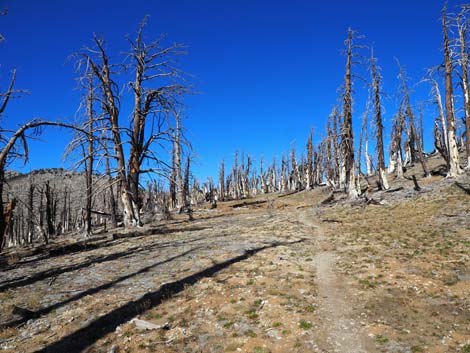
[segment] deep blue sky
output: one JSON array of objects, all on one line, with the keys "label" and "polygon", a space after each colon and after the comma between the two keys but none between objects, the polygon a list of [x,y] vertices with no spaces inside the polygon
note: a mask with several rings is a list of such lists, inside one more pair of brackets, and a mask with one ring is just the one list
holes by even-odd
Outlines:
[{"label": "deep blue sky", "polygon": [[[180,64],[184,70],[194,75],[193,82],[200,93],[187,99],[188,105],[186,127],[198,158],[194,171],[198,177],[216,176],[219,162],[224,158],[230,161],[236,149],[270,160],[289,150],[292,144],[303,150],[310,129],[315,128],[319,136],[323,134],[326,117],[336,102],[337,90],[342,83],[345,59],[341,52],[348,27],[353,27],[365,36],[363,44],[374,46],[384,77],[384,89],[391,97],[384,102],[386,109],[385,119],[388,128],[395,112],[397,81],[397,70],[394,57],[398,57],[411,78],[410,84],[422,78],[425,68],[441,62],[441,29],[439,19],[442,1],[397,0],[393,1],[362,0],[352,1],[270,1],[250,0],[237,1],[193,0],[155,1],[84,0],[80,1],[18,0],[8,1],[9,13],[0,19],[0,30],[7,39],[0,47],[0,82],[5,88],[11,68],[18,68],[17,88],[30,89],[30,95],[11,103],[3,124],[14,127],[34,117],[53,119],[73,117],[79,103],[79,94],[75,89],[75,76],[72,63],[66,61],[68,56],[90,42],[93,32],[104,35],[114,58],[128,47],[124,37],[127,33],[134,34],[140,21],[146,14],[150,15],[147,37],[151,37],[165,31],[171,40],[187,43],[189,54]],[[48,129],[41,137],[49,144],[33,142],[31,160],[24,171],[37,168],[68,166],[60,158],[69,137],[65,131]],[[364,104],[364,85],[358,82],[354,109],[357,129]],[[432,109],[427,112],[426,135],[431,138],[434,113]],[[427,98],[428,86],[416,89],[413,101]],[[450,1],[450,8],[460,2]]]}]

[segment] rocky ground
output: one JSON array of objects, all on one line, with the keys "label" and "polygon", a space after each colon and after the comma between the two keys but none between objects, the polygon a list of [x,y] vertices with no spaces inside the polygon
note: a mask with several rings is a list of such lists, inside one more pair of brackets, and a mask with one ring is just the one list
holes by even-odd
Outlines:
[{"label": "rocky ground", "polygon": [[394,193],[370,192],[368,202],[349,202],[336,193],[332,202],[320,205],[331,193],[325,188],[286,196],[268,195],[252,200],[222,203],[214,210],[196,209],[192,223],[181,215],[167,222],[157,222],[135,233],[114,237],[109,232],[78,244],[65,240],[36,251],[6,252],[0,274],[0,321],[10,323],[0,333],[0,348],[6,352],[281,352],[470,352],[470,198],[467,179],[456,181],[436,176],[420,181],[421,191],[414,190],[410,179],[393,183]]}]

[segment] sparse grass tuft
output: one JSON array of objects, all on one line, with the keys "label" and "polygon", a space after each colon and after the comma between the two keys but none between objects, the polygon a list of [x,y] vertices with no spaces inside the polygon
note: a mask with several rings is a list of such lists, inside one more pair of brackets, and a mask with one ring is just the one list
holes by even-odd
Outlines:
[{"label": "sparse grass tuft", "polygon": [[299,327],[304,330],[308,330],[312,328],[313,326],[314,325],[310,322],[305,320],[301,320],[299,324]]}]

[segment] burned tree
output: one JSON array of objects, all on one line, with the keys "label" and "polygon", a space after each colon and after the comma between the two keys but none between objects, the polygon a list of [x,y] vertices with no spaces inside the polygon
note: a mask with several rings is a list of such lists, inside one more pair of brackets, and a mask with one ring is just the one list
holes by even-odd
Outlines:
[{"label": "burned tree", "polygon": [[467,161],[466,169],[470,168],[470,91],[468,74],[469,58],[469,53],[467,40],[469,25],[469,21],[467,18],[467,14],[470,9],[468,6],[464,6],[456,19],[456,23],[458,34],[458,42],[460,50],[460,58],[459,62],[461,71],[461,85],[464,99],[465,141],[465,145]]},{"label": "burned tree", "polygon": [[[116,162],[116,168],[113,172],[117,175],[120,191],[120,198],[124,215],[124,226],[138,226],[142,224],[140,217],[141,200],[139,194],[139,181],[142,174],[149,172],[161,173],[162,158],[151,148],[155,145],[171,139],[171,130],[168,126],[169,113],[177,111],[179,99],[187,90],[185,86],[179,83],[181,79],[181,72],[176,66],[174,57],[183,54],[181,44],[164,45],[165,35],[147,44],[142,35],[146,24],[145,18],[140,26],[135,41],[129,40],[131,49],[128,55],[130,61],[127,65],[127,72],[133,72],[134,76],[133,81],[129,85],[132,91],[134,100],[132,116],[129,128],[125,127],[120,118],[120,90],[117,83],[117,76],[124,73],[120,66],[111,63],[105,46],[105,42],[102,38],[94,37],[95,49],[86,48],[77,55],[79,63],[84,67],[90,67],[98,82],[98,86],[103,115],[107,121],[106,127],[110,133],[114,152],[113,158]],[[142,169],[144,161],[154,163],[156,168]],[[129,157],[127,160],[124,147],[125,144],[129,144]]]},{"label": "burned tree", "polygon": [[389,189],[389,184],[385,172],[385,158],[384,154],[383,133],[383,121],[382,117],[381,96],[381,79],[376,62],[378,60],[374,57],[373,48],[371,54],[370,65],[370,69],[372,77],[372,84],[374,100],[374,113],[376,129],[376,135],[377,139],[376,143],[377,157],[377,171],[380,185],[381,189],[385,190]]},{"label": "burned tree", "polygon": [[219,184],[218,189],[219,193],[218,197],[220,201],[224,201],[225,197],[225,179],[224,160],[222,160],[219,170]]},{"label": "burned tree", "polygon": [[346,48],[346,63],[344,81],[343,108],[343,123],[341,129],[341,146],[343,162],[342,168],[344,172],[345,191],[353,198],[358,196],[358,190],[356,189],[355,170],[355,163],[354,140],[353,132],[352,111],[352,69],[353,61],[355,56],[354,51],[357,47],[354,43],[355,33],[351,28],[349,28],[347,38],[345,42]]},{"label": "burned tree", "polygon": [[402,101],[401,105],[403,108],[403,112],[408,119],[407,134],[407,142],[405,145],[405,157],[404,164],[417,162],[421,163],[424,174],[426,177],[430,175],[425,157],[424,152],[421,148],[421,144],[417,132],[413,111],[411,106],[410,93],[408,86],[405,72],[398,59],[396,59],[399,70],[399,78],[401,86]]},{"label": "burned tree", "polygon": [[[5,172],[6,166],[13,162],[15,160],[20,159],[27,163],[29,152],[28,148],[26,131],[33,130],[38,134],[40,133],[40,127],[49,126],[63,127],[73,129],[85,134],[87,134],[87,132],[73,125],[59,122],[44,121],[42,120],[34,119],[23,125],[11,134],[10,136],[6,135],[6,131],[0,129],[1,140],[3,144],[2,149],[0,152],[0,200],[3,200],[3,188],[5,181]],[[0,202],[0,243],[3,243],[3,237],[5,233],[6,227],[5,219],[4,215],[3,202]],[[17,142],[20,141],[21,145],[19,147]]]},{"label": "burned tree", "polygon": [[462,173],[462,170],[460,166],[459,155],[456,133],[454,110],[454,104],[453,87],[452,76],[453,66],[452,55],[449,40],[448,29],[447,9],[445,5],[442,11],[443,50],[444,54],[445,82],[445,103],[448,140],[448,151],[449,155],[448,164],[448,177],[454,177]]},{"label": "burned tree", "polygon": [[314,169],[313,171],[314,163],[314,156],[313,135],[313,130],[312,130],[309,135],[306,146],[307,150],[306,174],[306,189],[309,190],[314,187],[313,186],[314,183],[313,180]]}]

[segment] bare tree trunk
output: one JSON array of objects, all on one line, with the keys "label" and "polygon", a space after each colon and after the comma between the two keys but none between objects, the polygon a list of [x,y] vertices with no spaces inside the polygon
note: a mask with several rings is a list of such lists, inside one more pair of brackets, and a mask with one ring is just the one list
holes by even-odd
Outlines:
[{"label": "bare tree trunk", "polygon": [[403,114],[401,106],[400,109],[396,116],[395,115],[392,134],[392,138],[390,152],[391,159],[389,169],[389,173],[396,171],[397,175],[396,174],[397,179],[401,179],[403,176],[403,164],[402,141],[402,137],[404,122],[405,124]]},{"label": "bare tree trunk", "polygon": [[48,237],[49,238],[55,234],[53,223],[53,213],[52,208],[53,198],[53,194],[50,188],[50,185],[48,180],[45,185],[44,193],[45,199],[45,205],[47,233]]},{"label": "bare tree trunk", "polygon": [[183,187],[183,194],[184,206],[188,211],[188,215],[190,216],[190,220],[192,220],[192,214],[190,208],[191,204],[190,199],[190,190],[189,186],[190,172],[190,158],[191,157],[187,156],[185,169]]},{"label": "bare tree trunk", "polygon": [[443,37],[445,73],[445,86],[446,94],[445,98],[446,116],[448,132],[449,161],[448,166],[448,177],[455,177],[463,172],[460,166],[459,153],[457,143],[454,112],[452,73],[453,67],[451,53],[449,46],[446,11],[447,11],[446,6],[443,7],[442,14]]},{"label": "bare tree trunk", "polygon": [[117,208],[114,191],[113,190],[113,179],[111,175],[111,171],[109,158],[107,146],[106,142],[104,142],[105,156],[105,172],[107,176],[109,184],[108,188],[109,196],[110,207],[111,221],[112,227],[115,228],[118,226],[117,221]]},{"label": "bare tree trunk", "polygon": [[176,122],[176,127],[174,141],[174,150],[175,156],[174,154],[175,166],[174,164],[176,180],[177,196],[177,206],[180,210],[185,207],[184,193],[183,186],[183,180],[181,162],[181,135],[180,116],[177,112],[175,116]]},{"label": "bare tree trunk", "polygon": [[403,102],[405,115],[408,117],[408,126],[409,124],[408,133],[408,139],[407,143],[409,154],[409,162],[413,163],[417,161],[416,144],[416,139],[414,123],[414,116],[413,112],[411,108],[411,104],[409,94],[409,92],[406,81],[405,72],[400,64],[397,59],[397,63],[399,67],[399,78],[401,82],[401,88],[403,96]]},{"label": "bare tree trunk", "polygon": [[381,86],[380,81],[380,76],[377,70],[376,61],[372,49],[371,62],[371,68],[373,85],[374,95],[375,116],[376,130],[376,134],[377,140],[376,144],[378,163],[377,165],[378,169],[378,174],[380,186],[384,190],[389,189],[388,181],[386,177],[385,170],[384,143],[383,145],[383,124],[380,97],[381,99],[381,94],[380,90]]},{"label": "bare tree trunk", "polygon": [[306,190],[310,190],[313,186],[313,135],[313,131],[312,129],[308,138],[307,145],[307,155],[306,176]]},{"label": "bare tree trunk", "polygon": [[341,187],[341,178],[340,176],[342,168],[341,167],[341,155],[340,146],[338,140],[340,135],[340,131],[338,130],[339,120],[339,116],[338,109],[336,106],[333,110],[333,145],[334,151],[333,155],[334,159],[334,167],[335,173],[334,178],[336,187]]},{"label": "bare tree trunk", "polygon": [[225,179],[224,162],[224,160],[222,160],[219,171],[219,199],[220,201],[224,201],[225,197],[225,182],[224,184]]},{"label": "bare tree trunk", "polygon": [[354,162],[355,164],[353,131],[352,120],[352,76],[351,71],[353,52],[353,31],[349,29],[346,43],[347,57],[345,76],[345,83],[344,85],[345,89],[343,101],[343,113],[344,119],[342,129],[342,151],[344,162],[344,166],[346,187],[346,191],[352,199],[358,196],[358,191],[356,190],[355,173]]},{"label": "bare tree trunk", "polygon": [[0,234],[1,238],[0,249],[3,249],[4,246],[7,238],[12,232],[13,220],[14,212],[17,202],[16,198],[12,198],[7,206],[4,211],[3,216],[4,221],[3,232],[4,233]]},{"label": "bare tree trunk", "polygon": [[93,93],[93,77],[91,74],[89,78],[89,83],[87,99],[88,130],[89,134],[87,140],[88,146],[88,150],[86,166],[86,203],[85,208],[86,216],[85,214],[86,222],[85,231],[87,236],[90,236],[92,233],[92,216],[91,212],[92,208],[92,193],[94,153],[93,128],[94,119],[93,108],[93,102],[94,98]]},{"label": "bare tree trunk", "polygon": [[6,221],[5,212],[3,204],[3,195],[4,177],[4,173],[3,169],[4,168],[0,169],[0,252],[3,248],[4,238],[7,227],[6,225]]},{"label": "bare tree trunk", "polygon": [[27,242],[32,244],[34,237],[34,232],[35,234],[34,227],[34,194],[35,186],[30,178],[30,181],[28,193],[28,210],[27,214],[28,234],[28,238]]},{"label": "bare tree trunk", "polygon": [[466,40],[467,38],[468,23],[465,17],[465,8],[457,18],[457,25],[459,37],[460,54],[461,78],[462,88],[464,100],[465,124],[465,145],[467,161],[466,169],[470,169],[470,90],[468,76],[468,52]]}]

